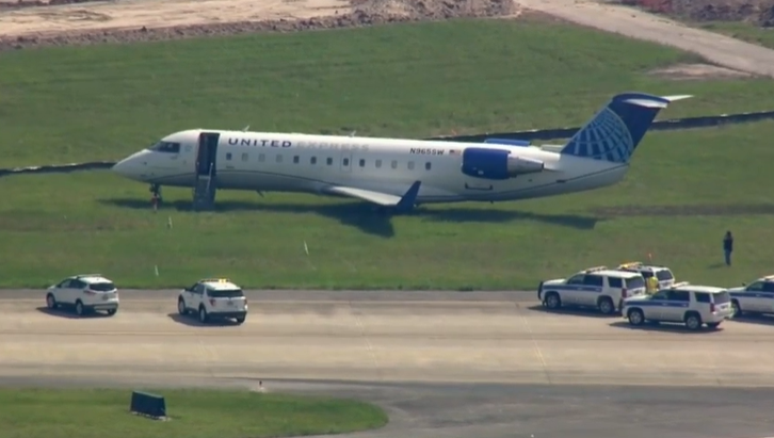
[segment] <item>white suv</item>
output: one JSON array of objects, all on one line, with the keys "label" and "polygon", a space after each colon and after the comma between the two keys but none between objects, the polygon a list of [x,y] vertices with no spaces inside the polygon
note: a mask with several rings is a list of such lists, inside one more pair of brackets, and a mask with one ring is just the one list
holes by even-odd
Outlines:
[{"label": "white suv", "polygon": [[67,308],[73,308],[80,317],[89,311],[103,310],[112,316],[117,312],[119,305],[119,294],[113,282],[100,274],[83,274],[66,278],[58,284],[48,288],[46,294],[46,301],[48,309]]},{"label": "white suv", "polygon": [[668,288],[674,285],[676,281],[672,272],[667,266],[650,265],[644,264],[641,262],[630,262],[619,265],[618,269],[627,271],[640,273],[646,280],[651,277],[655,276],[658,282],[659,289],[663,289]]},{"label": "white suv", "polygon": [[734,316],[741,316],[746,313],[749,314],[755,314],[774,313],[774,275],[770,275],[765,277],[759,278],[746,286],[731,288],[728,289],[731,299],[734,312]]},{"label": "white suv", "polygon": [[178,299],[178,310],[181,315],[186,315],[190,312],[196,312],[200,322],[205,323],[212,318],[234,318],[239,325],[245,321],[248,310],[247,299],[240,287],[226,279],[219,278],[217,279],[203,279],[181,292]]},{"label": "white suv", "polygon": [[556,309],[563,306],[573,306],[596,307],[602,313],[608,315],[620,309],[622,302],[625,298],[645,294],[645,280],[639,273],[608,269],[604,266],[600,266],[583,270],[568,278],[555,279],[541,282],[538,289],[538,298],[547,308]]},{"label": "white suv", "polygon": [[630,325],[639,326],[647,321],[658,322],[673,322],[684,323],[689,329],[698,330],[705,324],[711,328],[717,328],[723,320],[731,318],[733,314],[729,292],[725,289],[711,286],[692,285],[687,282],[681,282],[668,289],[661,290],[652,295],[630,298],[625,300],[622,315],[629,320]]}]

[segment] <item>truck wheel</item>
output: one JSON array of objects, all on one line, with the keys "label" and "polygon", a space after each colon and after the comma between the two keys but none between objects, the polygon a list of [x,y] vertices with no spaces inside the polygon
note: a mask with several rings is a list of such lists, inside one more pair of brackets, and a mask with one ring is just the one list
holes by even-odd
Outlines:
[{"label": "truck wheel", "polygon": [[610,315],[614,313],[615,307],[611,299],[607,297],[601,297],[598,302],[598,308],[601,313],[605,315]]},{"label": "truck wheel", "polygon": [[58,306],[54,297],[53,294],[49,293],[46,298],[46,300],[47,308],[53,310],[57,308]]},{"label": "truck wheel", "polygon": [[690,313],[685,316],[685,323],[688,328],[692,330],[697,330],[701,328],[702,324],[701,318],[698,314],[694,313]]},{"label": "truck wheel", "polygon": [[546,294],[545,301],[546,307],[547,307],[552,310],[557,309],[561,306],[561,300],[559,296],[556,292],[550,292]]},{"label": "truck wheel", "polygon": [[628,317],[629,324],[633,326],[638,326],[642,325],[645,321],[644,315],[641,309],[633,309],[628,312],[627,318]]}]

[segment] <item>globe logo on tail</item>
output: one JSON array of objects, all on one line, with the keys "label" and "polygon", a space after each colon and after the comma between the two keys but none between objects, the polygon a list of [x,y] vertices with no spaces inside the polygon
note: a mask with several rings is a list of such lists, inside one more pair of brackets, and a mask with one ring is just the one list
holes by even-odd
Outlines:
[{"label": "globe logo on tail", "polygon": [[634,142],[629,129],[619,115],[609,108],[604,108],[591,122],[584,127],[573,137],[567,150],[570,154],[587,158],[620,163],[628,162],[634,151]]}]

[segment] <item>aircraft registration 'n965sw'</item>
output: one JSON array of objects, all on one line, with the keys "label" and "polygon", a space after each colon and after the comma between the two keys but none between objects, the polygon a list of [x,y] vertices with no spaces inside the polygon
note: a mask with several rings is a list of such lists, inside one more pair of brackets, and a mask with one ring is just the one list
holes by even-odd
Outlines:
[{"label": "aircraft registration 'n965sw'", "polygon": [[659,111],[673,101],[692,97],[688,95],[663,97],[634,92],[617,94],[563,146],[532,146],[527,142],[490,138],[481,143],[426,140],[194,129],[181,131],[168,135],[152,146],[115,163],[113,171],[127,178],[151,184],[151,190],[157,194],[161,186],[193,187],[194,209],[207,209],[213,206],[216,189],[252,190],[260,193],[273,191],[309,193],[357,198],[394,211],[408,211],[418,204],[469,201],[503,201],[552,196],[595,189],[618,183],[627,172],[632,155]]}]

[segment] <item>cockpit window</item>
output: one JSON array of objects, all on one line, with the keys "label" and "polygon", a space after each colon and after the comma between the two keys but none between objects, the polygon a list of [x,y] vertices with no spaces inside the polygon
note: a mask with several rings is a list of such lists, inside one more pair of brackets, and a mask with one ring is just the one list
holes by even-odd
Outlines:
[{"label": "cockpit window", "polygon": [[157,143],[148,149],[153,151],[165,153],[179,153],[181,147],[180,143],[167,142],[162,141]]}]

